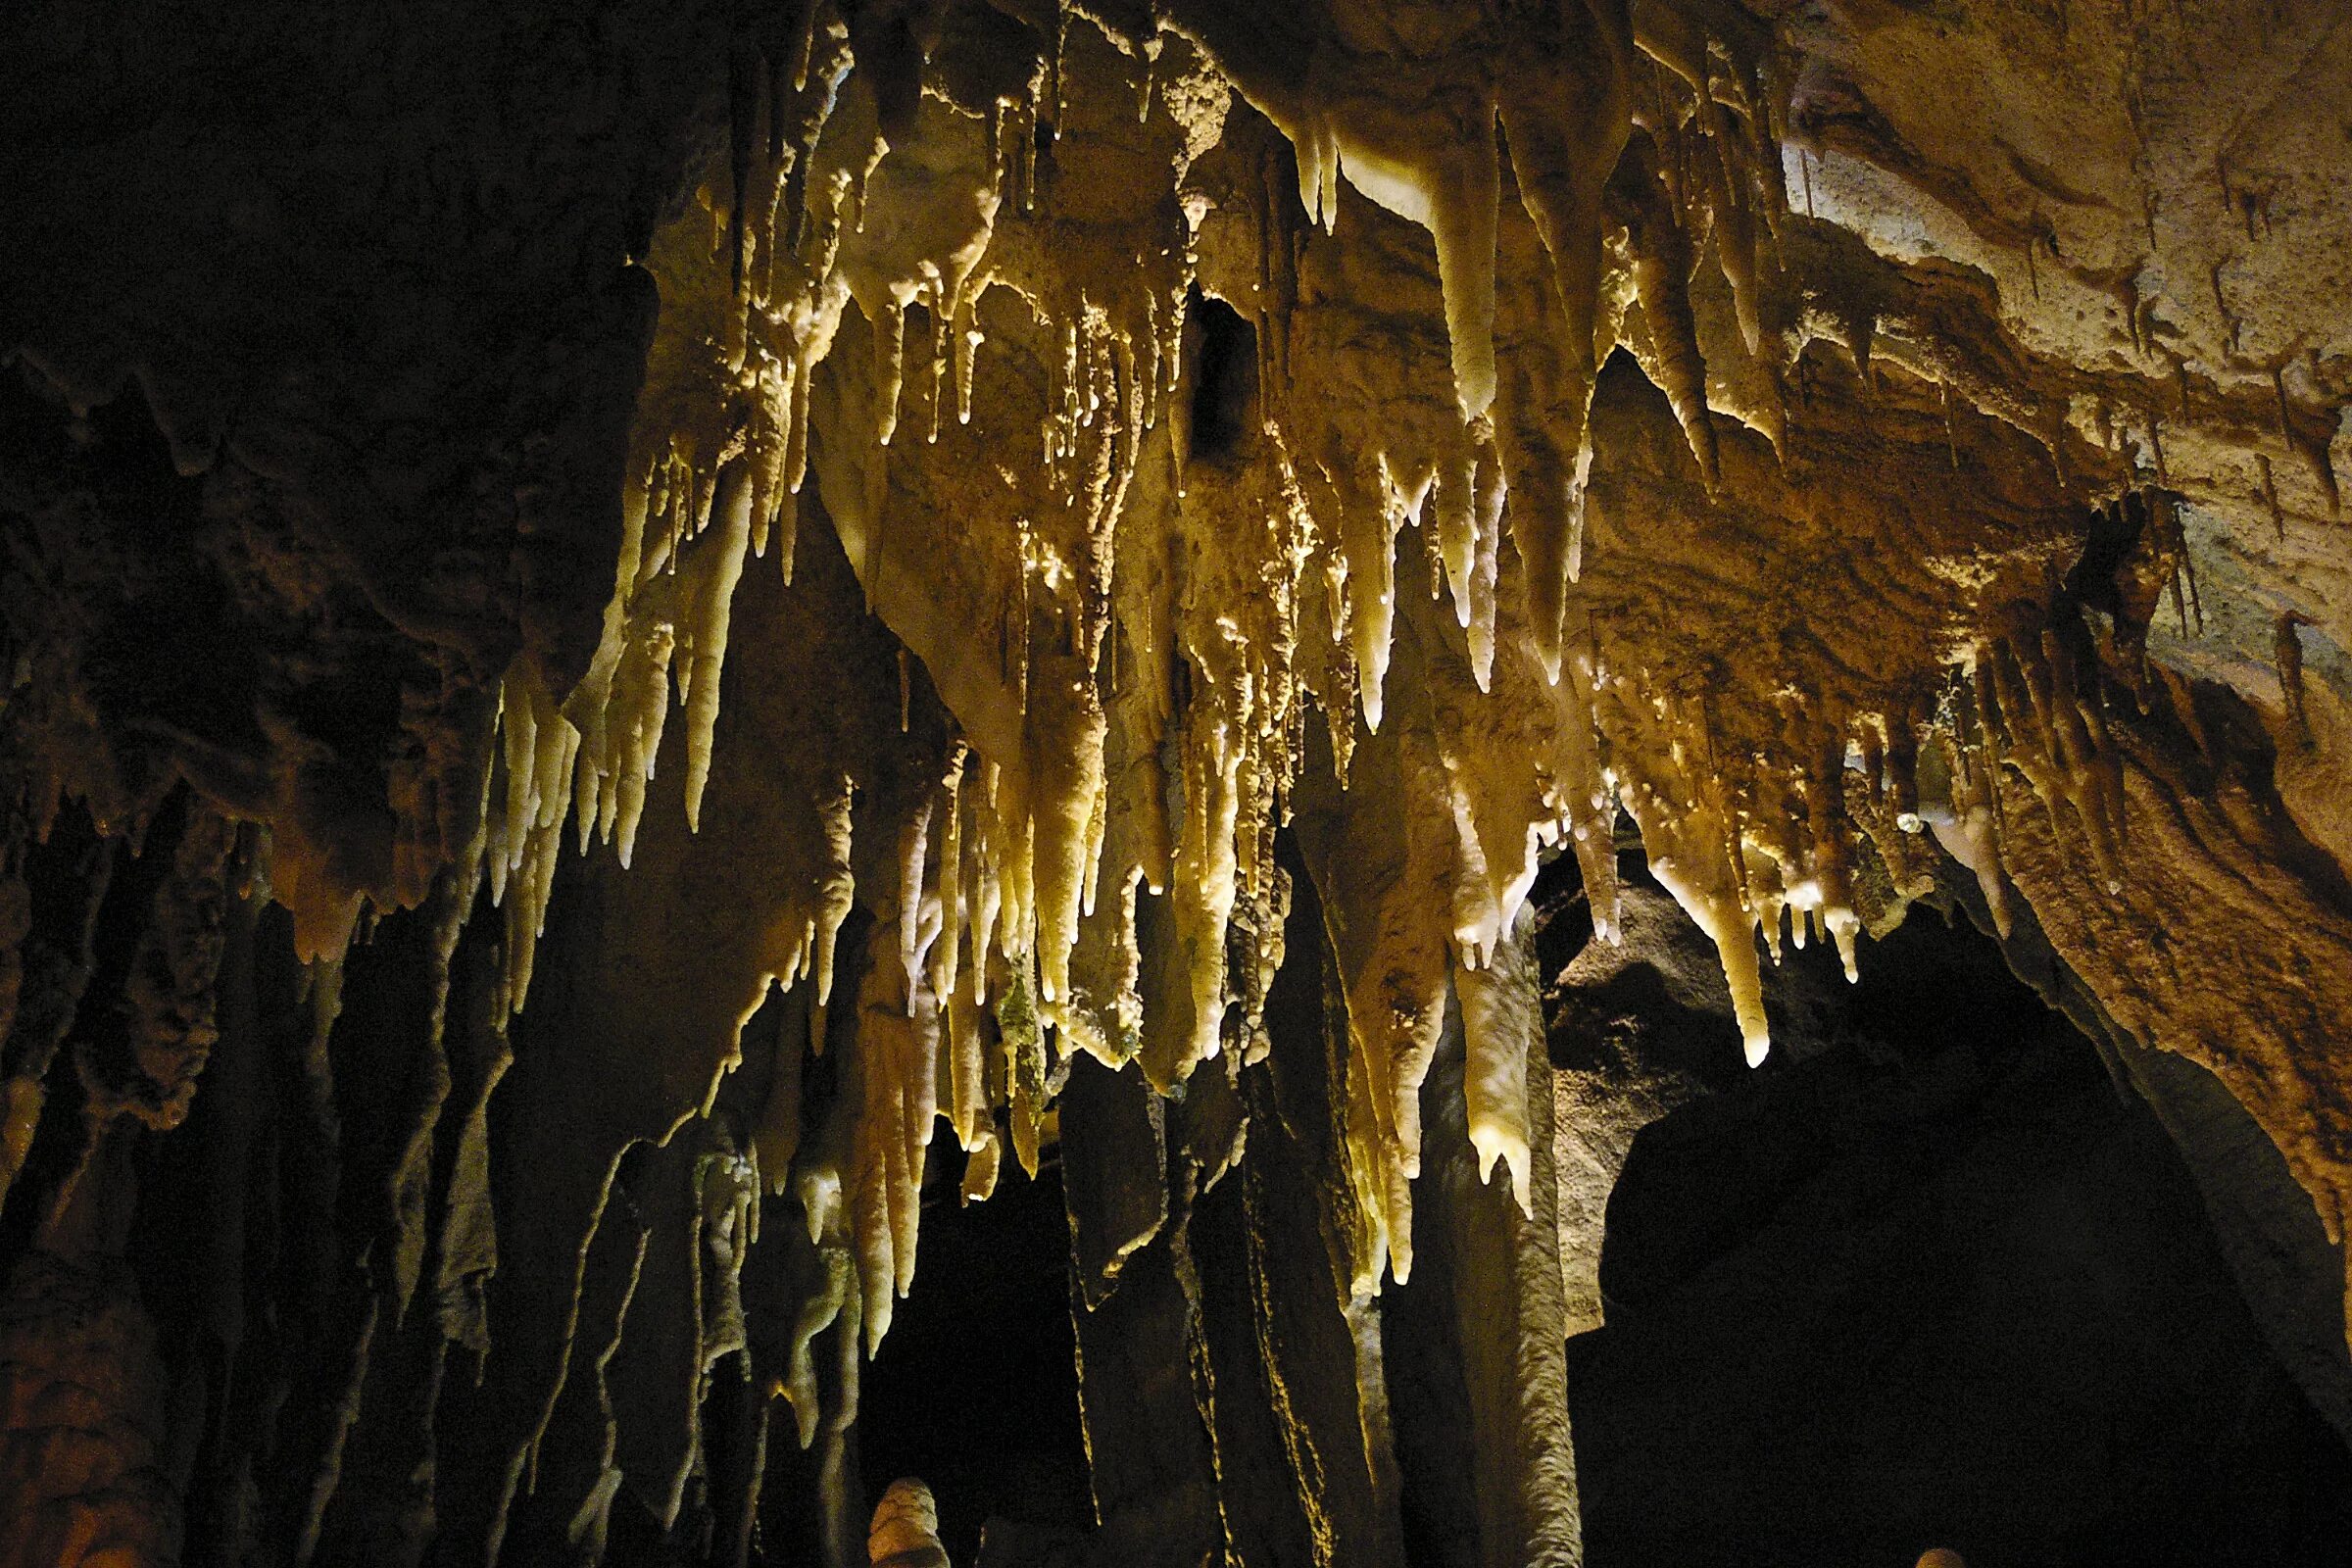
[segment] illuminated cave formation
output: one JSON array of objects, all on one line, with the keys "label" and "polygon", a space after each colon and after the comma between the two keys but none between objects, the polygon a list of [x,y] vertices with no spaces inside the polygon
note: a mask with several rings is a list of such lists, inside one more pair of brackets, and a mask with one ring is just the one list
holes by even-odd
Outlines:
[{"label": "illuminated cave formation", "polygon": [[911,1290],[939,1299],[918,1357],[991,1335],[988,1232],[916,1281],[923,1230],[1058,1189],[1090,1518],[991,1530],[989,1564],[1582,1563],[1569,1341],[1609,1316],[1604,1208],[1643,1127],[1698,1102],[1768,1107],[1838,1042],[1787,1014],[1793,964],[1865,975],[1906,918],[1974,922],[2171,1135],[2173,1170],[2289,1404],[2352,1434],[2342,1233],[2352,1202],[2352,537],[2335,475],[2352,352],[2352,17],[2331,0],[698,0],[276,8],[240,0],[24,0],[0,19],[0,613],[12,668],[0,728],[0,1564],[943,1563],[971,1503],[861,1463],[860,1387]]}]

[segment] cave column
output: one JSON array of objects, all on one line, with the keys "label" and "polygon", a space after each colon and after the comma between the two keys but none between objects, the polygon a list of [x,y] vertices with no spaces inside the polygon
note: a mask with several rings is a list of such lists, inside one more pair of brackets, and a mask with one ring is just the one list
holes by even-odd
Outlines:
[{"label": "cave column", "polygon": [[1508,1009],[1526,1033],[1527,1128],[1531,1158],[1528,1209],[1520,1208],[1504,1166],[1483,1181],[1468,1134],[1464,1084],[1466,1057],[1461,1008],[1449,998],[1440,1048],[1422,1091],[1425,1132],[1413,1278],[1383,1300],[1383,1333],[1400,1454],[1411,1478],[1406,1499],[1410,1533],[1451,1568],[1573,1568],[1584,1560],[1577,1482],[1568,1411],[1565,1353],[1567,1332],[1553,1152],[1553,1087],[1525,922],[1478,983],[1519,988],[1524,1004]]}]

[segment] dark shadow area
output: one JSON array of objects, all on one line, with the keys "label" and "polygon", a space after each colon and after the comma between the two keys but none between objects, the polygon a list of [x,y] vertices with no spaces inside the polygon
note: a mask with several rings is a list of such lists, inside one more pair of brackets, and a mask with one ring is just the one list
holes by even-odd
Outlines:
[{"label": "dark shadow area", "polygon": [[926,1178],[916,1283],[862,1380],[858,1421],[863,1478],[872,1497],[899,1476],[920,1477],[937,1497],[942,1540],[955,1563],[976,1561],[983,1523],[1001,1517],[1052,1531],[1083,1531],[1094,1524],[1079,1416],[1068,1279],[1068,1232],[1058,1168],[1050,1164],[1030,1181],[1007,1152],[997,1192],[983,1203],[957,1205],[962,1159],[944,1126],[933,1144]]},{"label": "dark shadow area", "polygon": [[1191,394],[1191,454],[1196,459],[1223,463],[1237,456],[1249,437],[1257,394],[1256,331],[1252,325],[1224,301],[1202,294],[1196,286],[1188,302],[1185,337]]},{"label": "dark shadow area", "polygon": [[[1908,1568],[1928,1546],[1953,1546],[1976,1568],[2339,1565],[2352,1544],[2352,1457],[2271,1355],[2225,1265],[2186,1167],[2141,1101],[2119,1093],[2089,1042],[2010,974],[1991,940],[1920,908],[1885,942],[1864,944],[1860,984],[1848,988],[1822,947],[1791,954],[1770,978],[1776,1051],[1764,1068],[1674,1108],[1639,1133],[1609,1203],[1599,1280],[1608,1325],[1570,1341],[1570,1386],[1591,1568],[1670,1568],[1720,1560],[1809,1568]],[[1667,990],[1637,963],[1612,984]],[[1554,1058],[1578,1017],[1554,1016]],[[1583,1023],[1614,1010],[1585,998]]]}]

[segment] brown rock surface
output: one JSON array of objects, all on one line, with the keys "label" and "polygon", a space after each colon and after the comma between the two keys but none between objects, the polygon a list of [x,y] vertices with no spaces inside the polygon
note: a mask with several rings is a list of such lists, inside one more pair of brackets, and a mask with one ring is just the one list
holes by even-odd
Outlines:
[{"label": "brown rock surface", "polygon": [[[752,0],[282,9],[246,0],[27,0],[0,27],[0,1253],[5,1306],[45,1322],[54,1257],[92,1258],[85,1339],[116,1356],[128,1447],[16,1466],[0,1508],[99,1490],[160,1559],[185,1492],[190,1561],[765,1560],[766,1535],[854,1568],[868,1508],[858,1466],[858,1378],[907,1294],[952,1132],[956,1202],[1063,1164],[1102,1536],[1050,1548],[1376,1562],[1452,1505],[1484,1558],[1576,1559],[1544,1337],[1601,1318],[1600,1220],[1636,1131],[1807,1038],[1766,963],[1812,940],[1860,972],[1949,858],[1974,875],[1985,922],[2064,966],[2070,1008],[2145,1086],[2165,1052],[2226,1089],[2158,1088],[2273,1345],[2340,1421],[2340,1366],[2312,1338],[2313,1274],[2352,1219],[2352,568],[2334,459],[2352,390],[2352,24],[2326,0]],[[1536,977],[1539,871],[1573,857],[1595,948]],[[1453,1314],[1400,1307],[1444,1389],[1385,1358],[1383,1294],[1443,1253]],[[1540,987],[1567,968],[1551,1065],[1532,1055]],[[13,1404],[0,1443],[30,1455],[45,1417]],[[2263,1159],[2254,1128],[2313,1206],[2317,1242]],[[1621,822],[1657,881],[1617,886]]]}]

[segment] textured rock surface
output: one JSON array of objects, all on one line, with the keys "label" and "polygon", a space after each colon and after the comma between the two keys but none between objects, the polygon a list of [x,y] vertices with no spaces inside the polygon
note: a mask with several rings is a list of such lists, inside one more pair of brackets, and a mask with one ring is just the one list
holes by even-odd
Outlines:
[{"label": "textured rock surface", "polygon": [[[960,1201],[1062,1160],[1100,1534],[1037,1547],[1376,1563],[1439,1538],[1489,1560],[1575,1557],[1528,1325],[1606,1316],[1594,1226],[1636,1127],[1807,1037],[1762,951],[1811,939],[1862,970],[1946,853],[1974,874],[1986,922],[2048,947],[2096,1031],[2179,1134],[2273,1344],[2340,1417],[2341,1234],[2352,1213],[2351,592],[2334,458],[2352,389],[2352,24],[2327,0],[756,0],[284,9],[243,0],[32,0],[0,17],[0,1233],[16,1304],[59,1255],[102,1280],[122,1430],[138,1434],[132,1559],[217,1561],[858,1560],[872,1516],[858,1463],[858,1378],[914,1284],[928,1171],[953,1139]],[[1608,957],[1577,958],[1551,1083],[1532,1052],[1531,889],[1571,857]],[[1456,1309],[1401,1307],[1441,1388],[1386,1360],[1387,1306],[1426,1252]],[[1636,829],[1659,887],[1617,891],[1619,822]],[[1518,1280],[1494,1314],[1463,1305],[1471,1266]],[[1561,1300],[1529,1253],[1559,1242]]]}]

